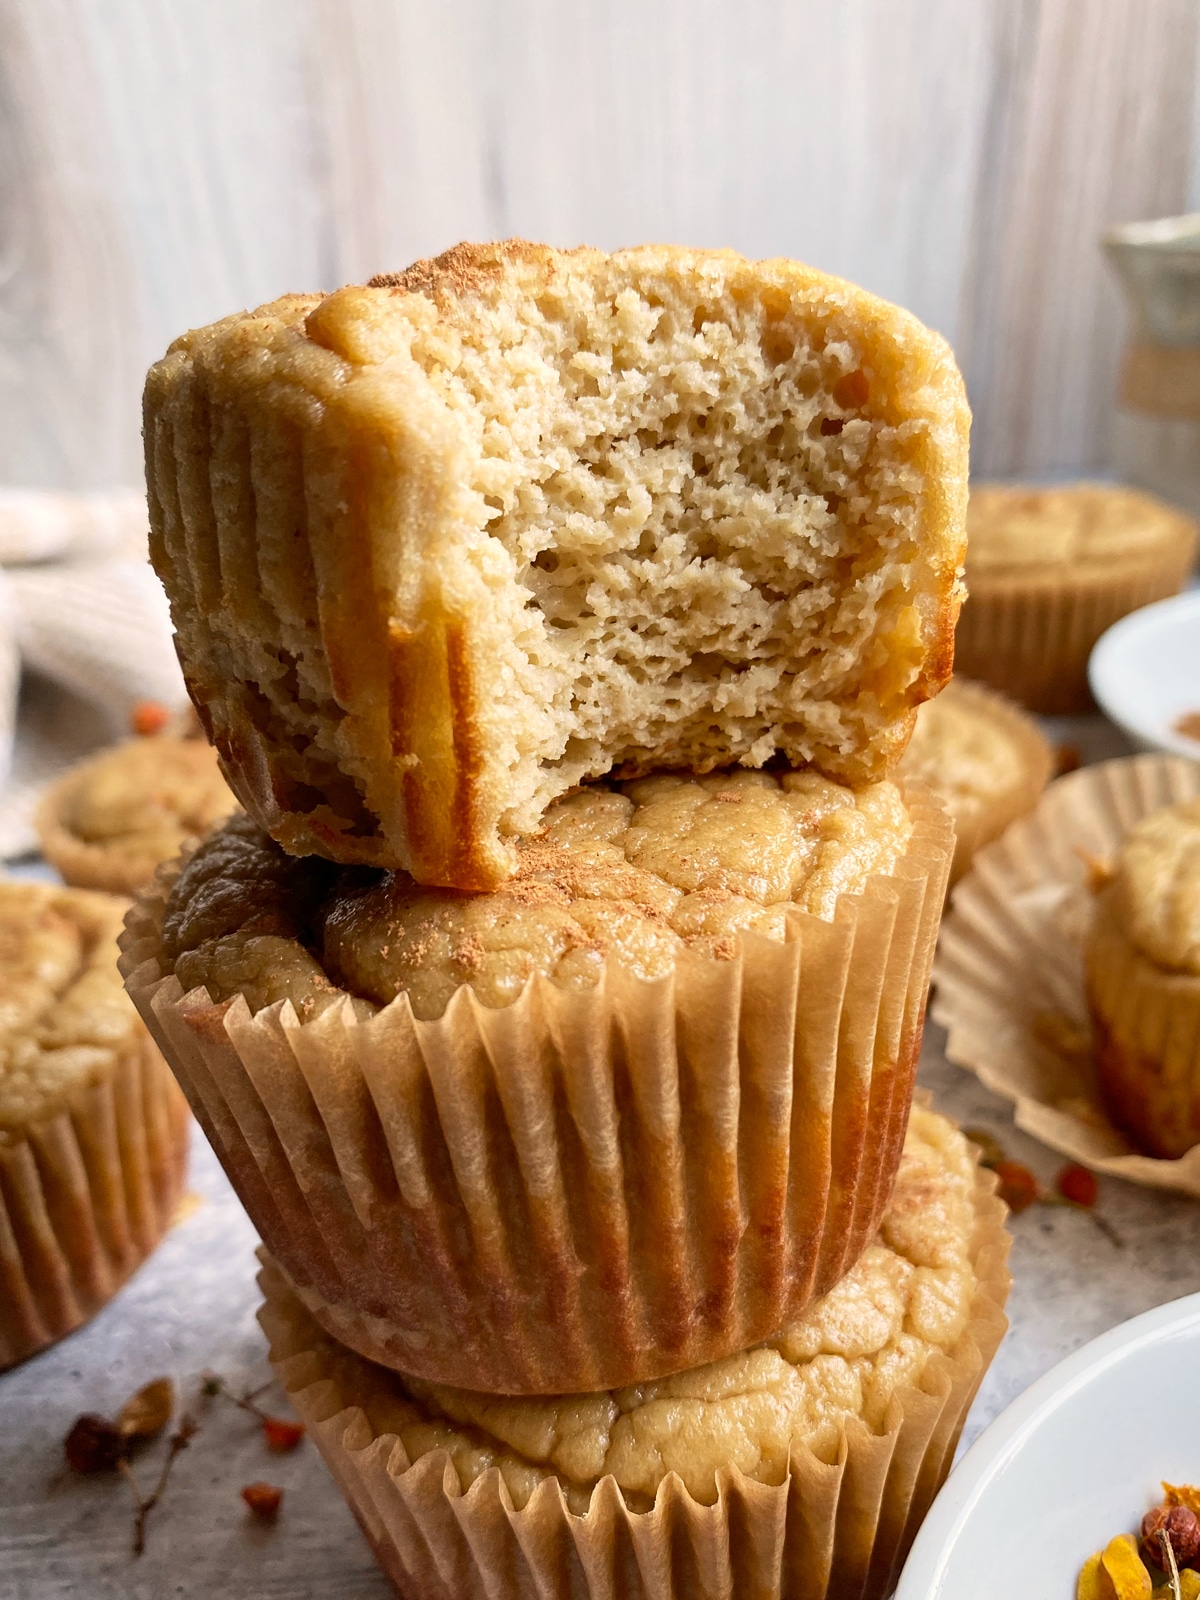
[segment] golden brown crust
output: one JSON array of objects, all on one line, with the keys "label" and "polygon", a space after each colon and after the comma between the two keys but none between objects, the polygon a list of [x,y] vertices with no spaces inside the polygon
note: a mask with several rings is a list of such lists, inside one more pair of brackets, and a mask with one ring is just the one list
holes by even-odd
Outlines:
[{"label": "golden brown crust", "polygon": [[[754,1481],[766,1475],[729,1446],[730,1461],[717,1472],[715,1503],[700,1504],[676,1474],[665,1478],[650,1507],[636,1491],[622,1493],[611,1475],[588,1491],[563,1493],[552,1479],[539,1485],[518,1456],[491,1451],[481,1436],[461,1445],[445,1420],[413,1426],[412,1407],[395,1399],[394,1380],[328,1344],[268,1261],[260,1282],[267,1302],[260,1312],[277,1374],[362,1522],[377,1556],[401,1591],[443,1600],[515,1600],[529,1582],[550,1594],[567,1566],[578,1575],[581,1600],[611,1595],[611,1575],[623,1549],[637,1551],[621,1591],[633,1600],[691,1600],[696,1593],[803,1595],[816,1600],[851,1594],[873,1600],[890,1593],[913,1537],[949,1468],[963,1418],[1005,1328],[1007,1237],[991,1174],[979,1174],[973,1255],[978,1285],[965,1334],[949,1355],[936,1354],[916,1387],[901,1386],[878,1434],[851,1420],[833,1464],[801,1444],[794,1448],[779,1486]],[[472,1492],[462,1494],[460,1473],[476,1480]]]},{"label": "golden brown crust", "polygon": [[104,894],[37,883],[0,882],[0,1369],[27,1357],[76,1328],[104,1304],[149,1254],[169,1225],[183,1184],[189,1121],[185,1100],[123,990],[116,965],[116,940],[126,903]]},{"label": "golden brown crust", "polygon": [[1087,995],[1092,1018],[1097,1085],[1112,1118],[1143,1152],[1164,1159],[1179,1159],[1200,1142],[1200,802],[1192,799],[1150,813],[1128,834],[1118,855],[1114,879],[1100,894],[1085,949]]},{"label": "golden brown crust", "polygon": [[136,739],[99,753],[70,770],[44,794],[35,819],[43,853],[69,885],[131,896],[151,881],[158,866],[237,810],[235,799],[220,775],[216,753],[196,738],[165,735]]},{"label": "golden brown crust", "polygon": [[901,762],[899,776],[928,784],[945,802],[955,822],[956,845],[951,877],[952,885],[966,872],[976,852],[1000,835],[1011,822],[1033,809],[1055,770],[1054,750],[1036,723],[1004,696],[958,676],[936,697],[919,710],[916,732]]},{"label": "golden brown crust", "polygon": [[973,514],[969,508],[967,579],[970,595],[957,628],[956,659],[959,672],[1007,693],[1030,710],[1049,715],[1083,713],[1093,706],[1087,679],[1087,660],[1100,635],[1129,612],[1180,591],[1195,563],[1198,535],[1197,523],[1154,497],[1113,485],[1079,484],[1039,490],[1016,485],[982,485],[972,491]]},{"label": "golden brown crust", "polygon": [[[167,919],[171,869],[131,917],[121,959],[130,993],[177,1071],[213,1145],[272,1253],[335,1338],[403,1372],[490,1392],[545,1393],[637,1382],[748,1347],[840,1279],[877,1227],[900,1153],[952,838],[945,812],[910,792],[913,839],[893,871],[842,897],[832,921],[794,910],[790,942],[746,937],[735,962],[683,953],[670,976],[648,983],[611,960],[599,985],[571,990],[536,975],[511,1004],[492,1007],[461,986],[437,1020],[416,1020],[404,994],[382,1007],[318,994],[306,969],[297,1007],[283,991],[285,924],[259,923],[267,984],[223,1002],[166,974],[183,928]],[[210,905],[215,918],[193,934],[220,934],[226,912]],[[212,964],[204,974],[218,990],[228,975]],[[254,879],[228,862],[231,884]],[[286,864],[311,878],[313,862]]]},{"label": "golden brown crust", "polygon": [[[649,247],[612,256],[511,242],[468,247],[327,297],[291,297],[180,339],[146,381],[146,436],[154,560],[171,598],[187,679],[239,799],[289,850],[407,869],[420,881],[470,889],[494,888],[514,867],[510,837],[529,828],[544,803],[582,777],[665,765],[701,770],[737,759],[756,766],[775,749],[856,784],[883,775],[903,751],[915,707],[949,675],[960,591],[968,409],[947,347],[908,316],[843,283],[784,260],[750,264],[734,254]],[[635,315],[620,297],[628,291],[651,318],[664,296],[685,305],[714,297],[783,360],[826,362],[832,414],[804,433],[804,448],[837,455],[838,493],[809,495],[803,514],[816,529],[832,517],[855,551],[845,569],[873,570],[865,548],[882,539],[893,578],[849,610],[872,637],[838,687],[778,688],[798,660],[817,661],[799,623],[772,622],[771,644],[691,644],[686,659],[708,661],[714,688],[682,672],[692,722],[670,710],[676,677],[644,691],[622,644],[589,675],[587,642],[566,656],[540,610],[559,579],[538,574],[522,552],[529,528],[568,526],[570,497],[602,482],[586,474],[553,514],[529,510],[550,479],[518,491],[509,470],[519,451],[492,438],[496,373],[468,404],[454,387],[468,352],[486,349],[498,372],[510,317],[529,313],[552,348],[562,328],[536,304],[542,288],[562,296],[604,277],[616,319]],[[620,730],[579,711],[570,695],[582,684],[611,718],[640,694],[659,716]],[[678,559],[717,584],[743,582],[736,552]],[[515,494],[525,521],[505,545],[492,521]],[[904,539],[889,521],[889,481],[908,496]],[[774,579],[752,578],[748,591],[765,608],[784,606]],[[697,305],[695,349],[720,372],[720,364]],[[568,440],[570,405],[587,408],[586,379],[561,356],[580,394],[559,416]],[[711,603],[684,595],[676,630]],[[775,514],[797,517],[790,491],[772,490]],[[639,516],[637,484],[609,520]],[[861,526],[843,508],[852,501],[877,507]],[[495,399],[510,430],[521,400]],[[731,538],[754,522],[734,508]],[[744,669],[766,662],[761,689]],[[833,381],[855,359],[854,384]],[[610,668],[626,687],[602,689]]]}]

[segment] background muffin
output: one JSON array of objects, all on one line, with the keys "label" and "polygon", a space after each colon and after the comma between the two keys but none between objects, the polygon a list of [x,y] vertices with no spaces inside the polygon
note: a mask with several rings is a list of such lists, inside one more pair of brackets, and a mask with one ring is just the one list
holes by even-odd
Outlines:
[{"label": "background muffin", "polygon": [[515,240],[466,246],[331,296],[292,296],[183,336],[147,376],[144,436],[154,563],[168,593],[188,684],[243,805],[290,851],[407,870],[422,883],[490,890],[513,871],[515,838],[533,831],[547,803],[589,777],[762,764],[775,753],[855,784],[883,777],[905,744],[915,708],[948,677],[961,585],[969,412],[949,346],[905,311],[798,263],[667,247],[563,251]]},{"label": "background muffin", "polygon": [[116,964],[116,941],[126,904],[106,895],[33,883],[0,881],[0,1368],[26,1357],[74,1328],[99,1309],[152,1250],[168,1225],[184,1181],[188,1119],[184,1099],[123,990]]},{"label": "background muffin", "polygon": [[1091,649],[1104,631],[1126,613],[1179,591],[1195,564],[1197,525],[1182,513],[1147,494],[1115,485],[1085,483],[1048,488],[987,484],[972,487],[968,509],[967,599],[955,637],[955,666],[962,675],[991,684],[1033,710],[1050,714],[1086,711],[1092,704],[1085,674]]},{"label": "background muffin", "polygon": [[[893,1197],[876,1240],[838,1286],[768,1342],[704,1368],[629,1389],[571,1397],[510,1400],[418,1383],[365,1362],[325,1337],[271,1267],[262,1278],[267,1301],[261,1313],[277,1372],[402,1594],[516,1596],[525,1573],[540,1592],[559,1592],[569,1566],[580,1594],[600,1593],[619,1546],[633,1545],[630,1594],[689,1597],[695,1593],[884,1594],[948,1466],[962,1418],[1003,1331],[1007,1243],[991,1177],[978,1173],[964,1138],[946,1120],[919,1108],[913,1115]],[[516,1513],[500,1513],[502,1484]]]},{"label": "background muffin", "polygon": [[946,813],[917,787],[905,796],[889,781],[855,792],[812,774],[733,773],[692,780],[670,773],[614,789],[592,786],[553,805],[541,833],[521,844],[516,878],[489,896],[423,888],[406,875],[289,857],[245,816],[216,832],[132,914],[122,960],[131,994],[174,1068],[263,1238],[317,1317],[336,1337],[393,1368],[470,1388],[529,1393],[608,1387],[695,1365],[762,1339],[845,1272],[877,1227],[899,1156],[920,1041],[928,973],[951,848]]},{"label": "background muffin", "polygon": [[914,732],[898,771],[898,776],[927,783],[944,801],[955,823],[956,840],[951,884],[963,875],[976,851],[1002,833],[1011,821],[1032,809],[1054,771],[1054,750],[1036,723],[999,694],[956,676],[937,698],[921,707]]},{"label": "background muffin", "polygon": [[1180,1157],[1200,1141],[1200,800],[1188,800],[1152,813],[1133,828],[1117,856],[1113,880],[1100,894],[1085,951],[1088,999],[1093,1022],[1098,1086],[1112,1118],[1146,1154],[1170,1159]]},{"label": "background muffin", "polygon": [[131,740],[104,751],[73,768],[50,788],[39,807],[36,823],[45,856],[69,884],[131,895],[151,880],[159,864],[175,857],[186,842],[196,840],[238,808],[219,770],[216,753],[201,739],[165,734]]}]

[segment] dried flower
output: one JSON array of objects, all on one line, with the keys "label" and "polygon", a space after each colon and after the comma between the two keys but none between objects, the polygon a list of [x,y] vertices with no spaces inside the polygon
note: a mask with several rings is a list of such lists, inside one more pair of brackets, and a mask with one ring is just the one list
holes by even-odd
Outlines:
[{"label": "dried flower", "polygon": [[77,1418],[64,1440],[64,1448],[67,1465],[71,1471],[80,1474],[90,1474],[114,1470],[125,1448],[125,1442],[117,1427],[109,1420],[96,1414],[84,1414]]},{"label": "dried flower", "polygon": [[241,1495],[246,1504],[254,1515],[264,1521],[273,1523],[277,1518],[281,1505],[283,1494],[283,1489],[257,1481],[242,1488]]},{"label": "dried flower", "polygon": [[127,1400],[118,1414],[116,1427],[123,1438],[130,1441],[148,1439],[159,1433],[169,1421],[174,1410],[174,1386],[170,1379],[164,1377],[153,1380]]}]

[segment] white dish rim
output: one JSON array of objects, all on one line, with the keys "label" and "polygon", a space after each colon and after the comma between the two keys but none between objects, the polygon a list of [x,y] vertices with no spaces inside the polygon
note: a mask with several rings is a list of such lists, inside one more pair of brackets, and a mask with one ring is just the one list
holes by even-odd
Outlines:
[{"label": "white dish rim", "polygon": [[1194,1324],[1200,1334],[1200,1292],[1161,1305],[1119,1324],[1067,1356],[1019,1395],[982,1433],[947,1480],[921,1526],[901,1574],[893,1600],[949,1600],[943,1585],[947,1564],[965,1530],[985,1498],[988,1487],[1030,1437],[1055,1410],[1098,1376],[1136,1351],[1177,1336]]},{"label": "white dish rim", "polygon": [[1151,728],[1122,712],[1109,685],[1116,675],[1114,666],[1141,635],[1157,633],[1165,621],[1193,617],[1200,624],[1200,588],[1190,588],[1178,594],[1141,608],[1120,619],[1103,633],[1091,652],[1088,664],[1088,679],[1093,696],[1105,715],[1141,746],[1165,751],[1194,760],[1200,759],[1200,743],[1166,729]]}]

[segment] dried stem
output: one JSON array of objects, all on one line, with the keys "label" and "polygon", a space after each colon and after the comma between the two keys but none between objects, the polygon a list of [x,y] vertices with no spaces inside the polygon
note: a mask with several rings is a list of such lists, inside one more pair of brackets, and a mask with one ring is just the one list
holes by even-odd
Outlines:
[{"label": "dried stem", "polygon": [[265,1412],[256,1402],[258,1397],[271,1387],[271,1379],[241,1396],[234,1394],[229,1388],[224,1378],[214,1372],[206,1372],[203,1376],[204,1389],[207,1394],[222,1397],[264,1422],[269,1420],[269,1413]]},{"label": "dried stem", "polygon": [[188,1414],[184,1413],[172,1437],[153,1492],[148,1497],[143,1498],[128,1458],[123,1455],[118,1462],[118,1468],[129,1484],[135,1503],[133,1554],[138,1557],[144,1552],[147,1520],[151,1511],[157,1506],[166,1488],[171,1469],[176,1458],[188,1445],[199,1427]]},{"label": "dried stem", "polygon": [[1168,1574],[1173,1600],[1182,1600],[1182,1590],[1178,1567],[1171,1540],[1165,1529],[1160,1529],[1157,1534],[1158,1541],[1166,1559],[1162,1563],[1163,1568]]}]

